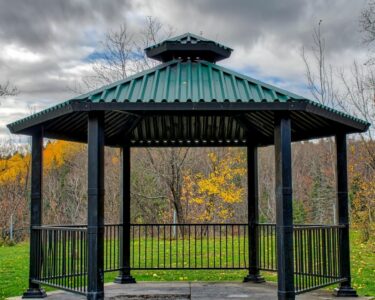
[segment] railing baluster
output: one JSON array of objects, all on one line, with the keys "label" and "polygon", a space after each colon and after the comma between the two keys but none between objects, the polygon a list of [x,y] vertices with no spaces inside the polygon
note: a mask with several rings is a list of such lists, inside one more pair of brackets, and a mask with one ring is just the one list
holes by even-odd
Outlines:
[{"label": "railing baluster", "polygon": [[160,246],[159,242],[160,228],[161,227],[157,226],[157,268],[160,268],[160,262],[159,264],[160,258]]},{"label": "railing baluster", "polygon": [[182,268],[185,268],[185,225],[182,225],[182,252]]},{"label": "railing baluster", "polygon": [[163,237],[164,244],[163,242],[164,246],[164,253],[163,251],[164,255],[164,268],[166,268],[166,227],[164,224],[164,239]]},{"label": "railing baluster", "polygon": [[[83,271],[83,232],[81,231],[78,232],[79,242],[79,268],[79,273],[81,274],[85,273]],[[83,292],[83,288],[84,282],[83,284],[84,276],[80,275],[82,276],[79,276],[79,288],[81,292]]]},{"label": "railing baluster", "polygon": [[[135,245],[135,232],[134,234],[135,226],[133,225],[131,225],[132,231],[131,230],[132,234],[131,238],[132,246],[132,254],[131,252],[132,259],[133,265],[132,263],[132,268],[135,268],[135,262],[134,264],[135,258],[135,253],[134,249]],[[124,266],[119,266],[122,267]]]},{"label": "railing baluster", "polygon": [[149,226],[151,227],[151,268],[153,268],[153,238],[154,240],[153,231],[153,225]]},{"label": "railing baluster", "polygon": [[195,268],[197,268],[197,230],[196,226],[198,225],[194,225],[194,244],[195,250],[194,252],[195,258],[194,262],[195,260]]},{"label": "railing baluster", "polygon": [[175,233],[175,237],[173,238],[175,238],[176,250],[176,266],[178,269],[178,252],[179,254],[178,247],[178,229],[176,225],[172,225],[175,226],[172,228],[174,228],[173,232]]},{"label": "railing baluster", "polygon": [[226,239],[225,237],[226,253],[226,268],[228,268],[228,226],[226,223],[225,228],[225,233]]},{"label": "railing baluster", "polygon": [[[248,245],[249,240],[248,238],[247,229],[247,225],[243,226],[243,241],[244,239],[243,248],[244,262],[244,266],[247,270],[249,267],[249,266],[246,259],[248,257],[248,253],[247,252],[249,248]],[[257,253],[258,255],[258,250]]]},{"label": "railing baluster", "polygon": [[238,268],[242,267],[241,266],[241,257],[240,252],[241,246],[240,248],[241,244],[241,227],[239,224],[237,227],[237,240],[238,256]]},{"label": "railing baluster", "polygon": [[170,260],[169,267],[172,268],[172,225],[170,225],[169,228],[169,240],[170,238],[169,249],[170,247],[169,252]]},{"label": "railing baluster", "polygon": [[232,247],[231,251],[232,255],[232,268],[234,268],[234,226],[231,226],[232,243],[232,244],[231,248]]},{"label": "railing baluster", "polygon": [[141,228],[143,227],[139,226],[138,231],[138,266],[140,269],[141,265]]},{"label": "railing baluster", "polygon": [[219,233],[220,247],[220,268],[222,268],[222,225],[219,225],[219,229],[220,229]]},{"label": "railing baluster", "polygon": [[207,248],[207,268],[211,267],[210,266],[210,262],[209,258],[210,260],[209,247],[209,231],[210,227],[211,226],[207,225],[207,232],[206,230],[207,236],[206,235],[207,246],[206,244]]},{"label": "railing baluster", "polygon": [[189,253],[188,258],[188,267],[191,268],[191,226],[188,226],[188,246],[189,248],[188,255]]},{"label": "railing baluster", "polygon": [[75,289],[75,232],[73,231],[71,231],[71,266],[71,273],[72,277],[71,284],[72,289]]},{"label": "railing baluster", "polygon": [[200,255],[201,256],[200,260],[201,264],[201,269],[203,266],[203,228],[201,224],[200,227],[200,244],[201,248]]}]

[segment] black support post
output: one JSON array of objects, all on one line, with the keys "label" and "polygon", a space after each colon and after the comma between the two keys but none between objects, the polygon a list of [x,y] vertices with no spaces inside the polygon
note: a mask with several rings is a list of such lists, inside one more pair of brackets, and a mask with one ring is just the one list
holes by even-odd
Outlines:
[{"label": "black support post", "polygon": [[115,283],[123,284],[126,283],[136,283],[135,279],[131,276],[130,271],[130,244],[131,240],[130,231],[131,230],[130,225],[130,186],[131,182],[130,178],[131,164],[131,158],[130,156],[131,152],[129,146],[124,146],[121,150],[120,182],[120,222],[122,225],[120,228],[120,247],[119,249],[120,265],[122,268],[119,273],[115,280]]},{"label": "black support post", "polygon": [[275,117],[275,129],[274,133],[275,143],[275,164],[276,186],[276,225],[277,247],[278,286],[278,299],[295,299],[294,282],[293,242],[293,220],[292,197],[292,180],[291,157],[291,123],[290,118],[286,115],[281,115]]},{"label": "black support post", "polygon": [[38,128],[32,135],[31,164],[31,186],[30,221],[30,254],[29,277],[29,289],[23,294],[23,298],[43,298],[47,296],[44,290],[40,286],[40,284],[34,283],[32,279],[39,279],[38,270],[41,270],[40,266],[42,262],[38,250],[40,247],[38,246],[39,236],[37,231],[33,230],[33,226],[40,226],[42,223],[42,186],[43,144],[43,133],[42,128]]},{"label": "black support post", "polygon": [[87,234],[88,242],[88,290],[87,299],[92,300],[99,300],[104,299],[104,274],[103,270],[104,266],[104,116],[103,112],[90,112],[88,120],[88,230]]},{"label": "black support post", "polygon": [[339,257],[340,261],[339,263],[340,277],[347,279],[343,282],[341,282],[339,287],[335,291],[335,295],[339,297],[356,297],[357,295],[356,291],[351,286],[350,259],[349,229],[348,196],[348,186],[347,163],[347,155],[346,134],[340,134],[336,136],[336,157],[337,161],[336,165],[337,189],[337,208],[339,225],[343,225],[344,227],[340,229],[339,240],[339,249],[340,253]]},{"label": "black support post", "polygon": [[258,200],[259,196],[258,187],[258,162],[257,147],[250,145],[247,148],[247,163],[248,185],[248,235],[249,245],[248,243],[249,251],[249,274],[244,278],[244,282],[248,282],[261,283],[265,281],[261,275],[260,277],[259,268],[258,253],[259,236],[257,232],[258,228],[257,226],[259,219],[259,215]]}]

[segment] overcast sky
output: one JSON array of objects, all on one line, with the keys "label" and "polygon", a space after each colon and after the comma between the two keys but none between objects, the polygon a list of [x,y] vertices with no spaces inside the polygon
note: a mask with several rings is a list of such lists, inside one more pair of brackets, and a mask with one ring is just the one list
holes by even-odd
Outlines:
[{"label": "overcast sky", "polygon": [[109,30],[115,30],[125,22],[135,31],[143,26],[147,16],[155,16],[164,24],[173,26],[177,35],[187,32],[202,34],[234,49],[231,57],[221,63],[225,66],[296,93],[306,95],[306,81],[304,75],[304,66],[300,54],[302,45],[308,48],[312,45],[312,30],[322,19],[322,33],[326,41],[327,58],[333,65],[346,67],[355,59],[362,63],[368,58],[368,52],[362,41],[362,35],[359,29],[358,19],[362,9],[366,6],[366,0],[329,0],[325,1],[297,0],[282,1],[278,0],[257,1],[241,0],[152,0],[111,0],[105,1],[69,0],[0,0],[0,83],[9,80],[17,86],[20,92],[17,96],[0,99],[0,139],[9,136],[6,124],[28,115],[33,111],[38,111],[75,96],[67,89],[92,71],[89,58],[98,50],[99,44]]}]

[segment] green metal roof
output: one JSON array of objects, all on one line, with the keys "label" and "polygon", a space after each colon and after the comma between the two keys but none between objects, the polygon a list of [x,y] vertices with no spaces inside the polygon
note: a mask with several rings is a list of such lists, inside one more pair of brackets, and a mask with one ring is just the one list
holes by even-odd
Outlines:
[{"label": "green metal roof", "polygon": [[147,71],[109,85],[75,98],[77,100],[85,100],[93,102],[167,102],[257,102],[265,101],[268,102],[279,101],[283,102],[292,99],[301,99],[302,97],[273,86],[266,84],[223,67],[206,61],[187,61],[175,60],[158,66],[152,69]]},{"label": "green metal roof", "polygon": [[307,102],[315,106],[340,115],[362,124],[367,124],[367,122],[303,97],[238,73],[221,66],[205,61],[187,61],[175,60],[157,66],[149,70],[137,74],[128,78],[100,88],[74,98],[15,122],[9,125],[10,127],[63,108],[74,102],[122,102],[126,103],[133,102],[153,103],[192,102],[242,102],[246,103],[263,102]]}]

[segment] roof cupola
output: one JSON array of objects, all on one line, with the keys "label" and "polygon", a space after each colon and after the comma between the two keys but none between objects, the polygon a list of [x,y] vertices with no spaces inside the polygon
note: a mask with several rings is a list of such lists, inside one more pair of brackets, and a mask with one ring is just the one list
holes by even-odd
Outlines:
[{"label": "roof cupola", "polygon": [[175,59],[190,60],[204,60],[215,63],[216,62],[227,58],[231,55],[232,49],[216,42],[191,33],[185,33],[185,34],[172,38],[166,40],[158,44],[149,47],[145,49],[146,55],[150,58],[163,62],[167,62]]}]

